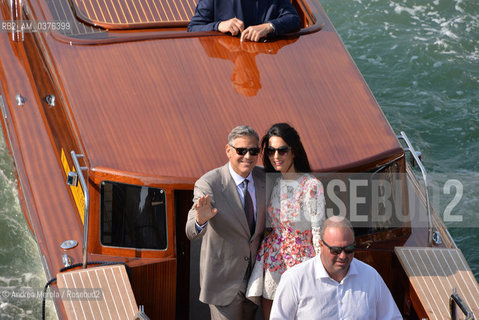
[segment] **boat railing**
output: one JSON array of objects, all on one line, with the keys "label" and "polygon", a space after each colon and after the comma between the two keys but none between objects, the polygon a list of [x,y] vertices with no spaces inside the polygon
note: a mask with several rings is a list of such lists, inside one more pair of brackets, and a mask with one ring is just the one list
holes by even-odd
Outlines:
[{"label": "boat railing", "polygon": [[407,136],[404,131],[401,131],[397,139],[402,139],[406,144],[408,148],[404,148],[405,151],[410,153],[414,160],[414,161],[418,166],[422,174],[423,179],[424,183],[425,192],[426,206],[428,222],[428,245],[432,247],[433,239],[433,228],[431,214],[431,209],[429,193],[429,189],[427,175],[425,168],[422,163],[419,152],[415,150]]},{"label": "boat railing", "polygon": [[[71,154],[74,165],[76,171],[76,175],[80,182],[84,195],[84,226],[83,239],[82,258],[83,268],[86,268],[87,264],[87,256],[88,238],[89,204],[89,196],[88,187],[82,172],[84,170],[88,170],[88,167],[81,167],[79,163],[78,159],[85,156],[82,154],[76,154],[75,151],[71,151]],[[67,184],[74,184],[78,182],[74,182],[72,181]]]},{"label": "boat railing", "polygon": [[466,303],[456,291],[455,288],[452,293],[449,300],[451,320],[456,320],[457,318],[456,310],[456,306],[458,306],[465,316],[465,320],[474,320],[475,318],[473,313]]},{"label": "boat railing", "polygon": [[22,24],[17,23],[22,20],[23,20],[23,0],[10,0],[9,4],[10,6],[10,10],[12,26],[12,41],[16,42],[25,40],[24,39],[24,33],[23,26],[20,29],[19,26],[24,24]]}]

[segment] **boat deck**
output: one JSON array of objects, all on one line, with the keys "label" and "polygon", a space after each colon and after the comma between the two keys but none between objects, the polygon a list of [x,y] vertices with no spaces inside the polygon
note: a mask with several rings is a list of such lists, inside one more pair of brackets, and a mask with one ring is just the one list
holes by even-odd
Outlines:
[{"label": "boat deck", "polygon": [[138,312],[138,308],[135,299],[126,271],[125,267],[120,265],[113,265],[77,270],[58,274],[57,279],[63,303],[68,319],[133,319]]},{"label": "boat deck", "polygon": [[396,247],[395,252],[408,277],[415,294],[423,306],[428,319],[450,319],[449,299],[454,289],[477,317],[479,314],[479,286],[466,261],[460,249],[432,248],[416,247]]},{"label": "boat deck", "polygon": [[[193,0],[177,1],[138,0],[130,2],[111,0],[112,1],[94,2],[90,2],[88,6],[83,2],[76,1],[72,2],[76,14],[79,19],[89,24],[100,26],[105,28],[114,29],[148,28],[157,27],[186,26],[193,15],[195,10],[197,1]],[[65,2],[59,2],[60,5]]]}]

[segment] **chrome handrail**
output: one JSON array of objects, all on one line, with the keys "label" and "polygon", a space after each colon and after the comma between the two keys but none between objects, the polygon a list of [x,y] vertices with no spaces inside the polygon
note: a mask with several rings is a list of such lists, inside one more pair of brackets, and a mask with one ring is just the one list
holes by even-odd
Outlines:
[{"label": "chrome handrail", "polygon": [[414,148],[408,138],[405,132],[401,131],[398,137],[399,139],[403,139],[408,147],[405,151],[409,151],[412,156],[419,167],[421,171],[423,177],[425,190],[426,203],[428,220],[428,242],[429,246],[432,246],[433,240],[433,229],[431,217],[431,208],[429,196],[429,189],[426,171],[418,155],[419,154]]},{"label": "chrome handrail", "polygon": [[82,154],[76,154],[75,151],[71,151],[71,155],[73,160],[74,165],[80,181],[80,183],[83,189],[85,202],[84,205],[84,226],[83,239],[82,258],[83,268],[86,268],[87,264],[87,256],[88,234],[89,209],[89,195],[88,188],[83,175],[82,170],[88,170],[88,167],[81,167],[77,159],[85,156]]},{"label": "chrome handrail", "polygon": [[0,106],[1,112],[4,118],[7,119],[7,114],[4,100],[3,95],[0,95]]},{"label": "chrome handrail", "polygon": [[452,293],[449,299],[451,320],[456,320],[456,305],[460,307],[459,308],[463,313],[466,317],[465,316],[465,320],[471,320],[475,319],[474,314],[466,303],[459,295],[454,288]]},{"label": "chrome handrail", "polygon": [[[24,41],[24,29],[22,23],[23,17],[23,0],[10,0],[10,11],[12,27],[12,41]],[[19,24],[22,26],[19,30]],[[20,37],[21,34],[21,39]]]}]

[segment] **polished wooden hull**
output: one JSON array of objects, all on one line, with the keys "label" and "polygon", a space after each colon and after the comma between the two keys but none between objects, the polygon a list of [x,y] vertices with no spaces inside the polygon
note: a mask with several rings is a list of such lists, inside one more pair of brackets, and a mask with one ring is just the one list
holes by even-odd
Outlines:
[{"label": "polished wooden hull", "polygon": [[[135,25],[130,30],[98,31],[89,25],[89,32],[70,34],[55,32],[24,33],[24,41],[13,41],[10,33],[0,33],[2,122],[6,139],[13,156],[19,181],[20,197],[26,218],[37,241],[48,278],[53,278],[63,266],[62,254],[67,253],[74,263],[82,262],[82,245],[65,252],[59,245],[67,239],[83,240],[84,221],[81,193],[66,184],[66,175],[75,166],[70,156],[71,150],[84,155],[80,164],[87,168],[86,175],[90,197],[87,252],[89,261],[125,261],[131,268],[131,284],[137,301],[152,319],[188,318],[190,314],[190,245],[184,234],[186,216],[191,204],[193,184],[206,171],[222,165],[226,160],[223,150],[229,130],[239,124],[250,124],[261,134],[273,123],[287,121],[298,129],[315,172],[368,172],[389,163],[396,162],[400,173],[407,173],[404,151],[365,82],[320,5],[314,1],[297,1],[296,6],[302,13],[304,29],[299,33],[264,43],[241,43],[239,39],[214,33],[188,34],[181,23],[166,28],[156,25],[144,30]],[[100,185],[103,180],[163,188],[166,192],[168,236],[168,248],[162,251],[104,246],[100,240]],[[412,228],[407,224],[402,228],[359,237],[357,257],[376,267],[385,279],[405,316],[425,316],[394,253],[394,246],[429,246],[427,228]],[[51,0],[40,0],[24,3],[24,19],[43,21],[55,19]],[[442,221],[435,215],[434,222],[443,239],[442,247],[455,247]],[[2,21],[11,19],[11,9],[4,3],[0,12]],[[56,104],[51,107],[44,98],[50,95],[56,96]],[[64,314],[63,304],[57,300],[56,307],[61,318]],[[424,205],[419,188],[416,193],[417,201]],[[23,106],[17,103],[18,94],[25,100]]]}]

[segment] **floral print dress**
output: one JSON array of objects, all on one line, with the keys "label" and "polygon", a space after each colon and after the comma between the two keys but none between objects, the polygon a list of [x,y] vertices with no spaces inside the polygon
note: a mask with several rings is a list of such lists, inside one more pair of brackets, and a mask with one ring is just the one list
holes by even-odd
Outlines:
[{"label": "floral print dress", "polygon": [[288,269],[319,254],[320,226],[325,217],[325,208],[324,191],[321,182],[310,174],[305,174],[293,180],[289,180],[281,178],[277,180],[273,187],[267,214],[267,227],[271,227],[271,231],[264,239],[258,253],[255,265],[250,278],[246,295],[254,302],[259,303],[259,296],[272,300],[282,274]]}]

